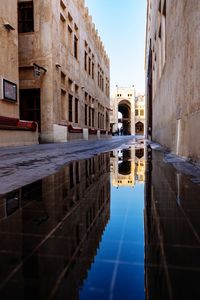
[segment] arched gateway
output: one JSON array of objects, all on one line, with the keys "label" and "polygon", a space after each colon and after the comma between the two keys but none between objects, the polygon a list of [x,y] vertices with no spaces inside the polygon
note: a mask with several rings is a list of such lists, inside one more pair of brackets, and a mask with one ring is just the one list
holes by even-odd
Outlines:
[{"label": "arched gateway", "polygon": [[144,125],[145,123],[145,99],[143,95],[135,96],[135,92],[134,87],[127,88],[117,87],[116,93],[112,99],[111,97],[111,108],[112,110],[110,115],[111,127],[113,134],[134,135],[144,135],[145,131]]},{"label": "arched gateway", "polygon": [[122,115],[121,124],[122,122],[122,134],[125,135],[130,135],[131,133],[131,104],[130,102],[126,100],[123,100],[119,102],[118,107],[118,113],[119,111]]}]

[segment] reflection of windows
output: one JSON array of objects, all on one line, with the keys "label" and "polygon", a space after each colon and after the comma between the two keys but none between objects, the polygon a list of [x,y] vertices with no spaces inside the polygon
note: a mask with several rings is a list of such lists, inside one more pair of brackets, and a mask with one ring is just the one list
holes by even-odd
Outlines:
[{"label": "reflection of windows", "polygon": [[73,167],[73,163],[71,163],[69,167],[70,176],[69,180],[70,178],[70,188],[73,188],[74,184],[74,176]]},{"label": "reflection of windows", "polygon": [[6,200],[6,210],[7,216],[11,215],[12,214],[18,209],[19,209],[19,191],[15,192],[12,192],[7,195]]},{"label": "reflection of windows", "polygon": [[136,149],[135,154],[136,157],[140,159],[144,156],[144,149],[142,148],[140,149]]},{"label": "reflection of windows", "polygon": [[32,32],[34,32],[34,18],[33,5],[33,1],[24,1],[26,2],[22,2],[18,3],[18,29],[19,33]]}]

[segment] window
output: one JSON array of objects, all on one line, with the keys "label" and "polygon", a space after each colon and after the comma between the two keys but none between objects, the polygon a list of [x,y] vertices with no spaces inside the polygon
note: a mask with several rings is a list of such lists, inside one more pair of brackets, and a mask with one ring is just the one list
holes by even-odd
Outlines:
[{"label": "window", "polygon": [[89,56],[89,60],[88,71],[89,75],[91,75],[91,58]]},{"label": "window", "polygon": [[162,22],[161,26],[162,34],[161,44],[162,50],[161,49],[162,53],[162,67],[164,67],[166,59],[166,0],[164,2],[163,8],[162,17],[161,23]]},{"label": "window", "polygon": [[137,108],[135,111],[135,115],[138,116],[139,113]]},{"label": "window", "polygon": [[91,108],[89,106],[89,126],[91,126]]},{"label": "window", "polygon": [[100,112],[98,112],[98,128],[100,128]]},{"label": "window", "polygon": [[74,34],[74,56],[77,60],[78,58],[78,40],[76,36]]},{"label": "window", "polygon": [[22,2],[18,3],[18,29],[19,33],[34,32],[34,14],[33,5],[33,1],[24,1],[26,2]]},{"label": "window", "polygon": [[70,51],[72,52],[72,41],[73,37],[72,34],[72,30],[70,26],[68,26],[68,43]]},{"label": "window", "polygon": [[92,79],[94,79],[94,63],[92,63]]},{"label": "window", "polygon": [[140,116],[144,116],[144,110],[142,108],[140,111]]},{"label": "window", "polygon": [[78,105],[79,107],[78,103],[78,99],[76,98],[75,98],[75,123],[78,123]]},{"label": "window", "polygon": [[94,123],[94,107],[92,110],[92,126],[94,127],[95,126]]},{"label": "window", "polygon": [[73,120],[73,113],[72,106],[73,100],[73,96],[69,94],[68,102],[69,100],[68,105],[69,120],[71,123]]},{"label": "window", "polygon": [[88,122],[87,121],[87,109],[88,111],[87,106],[85,103],[85,124],[86,126]]},{"label": "window", "polygon": [[61,70],[61,84],[64,85],[65,85],[66,76]]},{"label": "window", "polygon": [[84,59],[84,63],[85,71],[87,71],[87,52],[85,51]]}]

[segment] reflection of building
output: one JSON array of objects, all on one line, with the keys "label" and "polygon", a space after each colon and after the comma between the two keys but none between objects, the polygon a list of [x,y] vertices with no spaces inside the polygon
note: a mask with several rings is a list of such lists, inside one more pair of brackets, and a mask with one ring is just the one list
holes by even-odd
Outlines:
[{"label": "reflection of building", "polygon": [[[120,123],[123,129],[122,133],[125,135],[129,134],[133,135],[138,134],[144,134],[145,116],[145,100],[144,96],[135,96],[135,91],[134,87],[126,88],[118,87],[114,96],[111,100],[111,106],[112,110],[110,114],[110,120],[113,132],[117,132]],[[118,115],[119,111],[122,115],[121,119]]]},{"label": "reflection of building", "polygon": [[147,9],[146,44],[146,74],[147,118],[148,136],[166,147],[178,155],[194,158],[196,160],[200,160],[200,143],[198,138],[196,138],[199,129],[200,111],[200,103],[199,98],[200,92],[199,77],[200,71],[199,48],[200,33],[199,26],[200,13],[199,0],[187,1],[161,0],[148,0]]},{"label": "reflection of building", "polygon": [[135,173],[134,150],[114,150],[111,159],[111,163],[112,181],[112,185],[116,187],[124,186],[128,186],[133,187],[135,184]]},{"label": "reflection of building", "polygon": [[[5,292],[12,285],[11,294],[16,295],[15,287],[20,286],[21,293],[17,290],[18,299],[25,297],[33,293],[35,299],[46,299],[52,294],[56,299],[61,298],[78,299],[79,288],[85,278],[96,253],[103,231],[110,217],[110,193],[109,154],[103,154],[84,161],[75,162],[63,168],[57,173],[26,187],[1,197],[1,203],[6,204],[1,207],[1,212],[0,216],[1,220],[0,226],[1,232],[5,229],[7,238],[0,249],[4,251],[11,251],[13,260],[18,258],[20,252],[23,259],[30,258],[21,266],[14,287],[10,281],[4,288]],[[4,270],[8,269],[7,262],[0,253],[0,258],[1,266],[5,266]],[[9,265],[10,273],[14,270]],[[15,239],[9,237],[15,235]]]},{"label": "reflection of building", "polygon": [[144,147],[140,148],[135,148],[135,167],[136,181],[140,183],[144,183],[145,175],[145,158]]},{"label": "reflection of building", "polygon": [[[166,164],[163,159],[163,154],[155,150],[152,154],[148,148],[146,169],[145,190],[145,261],[146,265],[145,270],[147,300],[156,299],[162,299],[166,300],[173,299],[190,299],[192,289],[193,299],[199,299],[200,296],[199,287],[199,214],[195,212],[199,210],[199,199],[200,187],[190,182],[190,179],[177,172],[170,164]],[[192,252],[188,249],[193,249]]]},{"label": "reflection of building", "polygon": [[144,161],[144,147],[136,148],[132,146],[131,149],[117,150],[116,150],[112,152],[111,161],[111,165],[112,185],[116,187],[125,186],[127,186],[134,187],[135,183],[143,183],[144,181],[145,166]]}]

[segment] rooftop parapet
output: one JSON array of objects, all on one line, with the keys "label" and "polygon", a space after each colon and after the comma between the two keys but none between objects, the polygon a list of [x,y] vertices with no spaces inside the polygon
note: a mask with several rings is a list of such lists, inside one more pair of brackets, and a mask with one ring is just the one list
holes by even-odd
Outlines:
[{"label": "rooftop parapet", "polygon": [[110,60],[106,52],[103,44],[99,35],[98,34],[98,30],[96,30],[95,25],[93,22],[92,17],[93,16],[89,15],[89,10],[87,6],[86,8],[85,1],[86,0],[76,0],[76,3],[80,8],[82,15],[86,22],[89,30],[93,38],[95,43],[96,43],[97,48],[101,51],[103,55],[102,55],[106,65],[109,67],[110,61]]}]

